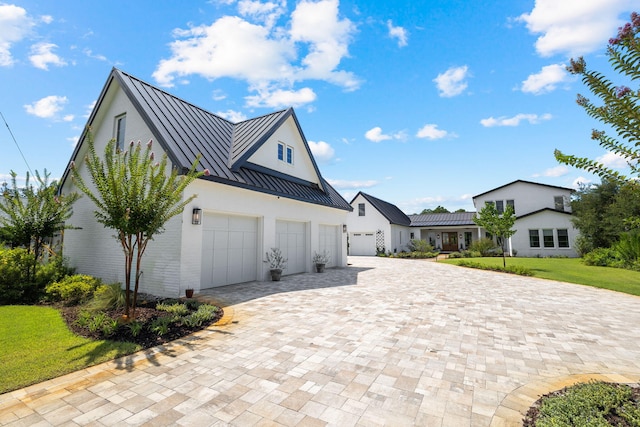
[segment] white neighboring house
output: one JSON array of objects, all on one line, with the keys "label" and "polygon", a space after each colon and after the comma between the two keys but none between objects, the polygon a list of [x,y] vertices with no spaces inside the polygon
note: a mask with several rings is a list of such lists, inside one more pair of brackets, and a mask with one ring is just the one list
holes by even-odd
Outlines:
[{"label": "white neighboring house", "polygon": [[517,255],[527,257],[544,256],[559,256],[576,257],[575,241],[580,232],[573,226],[570,201],[574,189],[521,180],[517,180],[473,197],[474,206],[478,211],[488,203],[494,203],[499,213],[509,205],[513,206],[516,217],[516,221],[513,228],[518,231],[510,238],[509,251],[513,253],[517,251]]},{"label": "white neighboring house", "polygon": [[396,253],[407,249],[406,245],[413,237],[409,217],[394,205],[360,191],[350,203],[353,209],[347,216],[347,226],[349,237],[349,255],[375,255],[379,251]]},{"label": "white neighboring house", "polygon": [[[93,133],[97,153],[102,153],[108,141],[114,138],[122,148],[130,141],[152,141],[156,159],[165,152],[172,166],[182,171],[189,167],[198,154],[202,154],[200,169],[208,168],[212,175],[198,179],[187,188],[183,197],[198,195],[179,216],[172,218],[148,246],[142,263],[141,291],[163,296],[180,296],[185,288],[201,289],[258,280],[267,280],[270,274],[264,253],[272,247],[279,247],[289,262],[283,274],[311,272],[313,252],[329,251],[331,258],[329,266],[345,266],[347,258],[346,215],[352,208],[322,177],[293,110],[289,109],[237,123],[233,123],[171,95],[120,70],[113,68],[87,123]],[[65,232],[64,254],[79,273],[90,274],[109,282],[124,282],[124,255],[113,230],[105,228],[95,220],[93,203],[85,195],[74,206],[74,215],[68,222],[79,229]],[[71,157],[87,182],[91,182],[84,164],[87,148],[85,130]],[[76,191],[68,169],[62,179],[62,192]]]},{"label": "white neighboring house", "polygon": [[[407,249],[406,244],[413,238],[426,240],[437,249],[446,253],[468,248],[472,243],[487,235],[485,230],[475,224],[473,220],[475,212],[465,212],[413,215],[406,215],[394,205],[361,192],[350,203],[353,209],[347,216],[350,255],[374,255],[377,247],[383,246],[386,251],[397,252]],[[572,223],[570,200],[573,189],[521,180],[517,180],[473,197],[474,206],[478,211],[487,203],[494,203],[499,212],[503,212],[507,205],[513,205],[517,219],[512,229],[518,230],[509,240],[505,246],[508,254],[527,257],[544,256],[559,256],[576,257],[575,240],[579,233]]]}]

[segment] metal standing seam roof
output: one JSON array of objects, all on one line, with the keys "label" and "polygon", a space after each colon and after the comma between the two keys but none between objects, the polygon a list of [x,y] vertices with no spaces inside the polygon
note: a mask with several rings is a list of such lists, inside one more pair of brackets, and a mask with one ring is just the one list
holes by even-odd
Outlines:
[{"label": "metal standing seam roof", "polygon": [[457,212],[455,213],[438,213],[415,215],[409,215],[411,222],[411,226],[425,227],[434,226],[477,226],[473,220],[476,212]]},{"label": "metal standing seam roof", "polygon": [[[245,162],[273,133],[287,118],[292,116],[306,145],[306,140],[291,108],[244,121],[236,124],[183,100],[118,69],[113,68],[88,123],[90,125],[111,82],[115,79],[134,105],[174,165],[182,170],[189,168],[197,156],[201,154],[199,170],[209,169],[210,176],[200,178],[207,180],[292,199],[350,211],[352,207],[322,177],[307,146],[312,161],[322,185],[306,181],[265,168],[260,168]],[[72,157],[77,155],[78,146]]]},{"label": "metal standing seam roof", "polygon": [[370,203],[392,224],[407,226],[409,226],[411,222],[408,216],[403,212],[396,206],[392,204],[387,202],[365,193],[360,192],[353,198],[352,203],[360,194]]}]

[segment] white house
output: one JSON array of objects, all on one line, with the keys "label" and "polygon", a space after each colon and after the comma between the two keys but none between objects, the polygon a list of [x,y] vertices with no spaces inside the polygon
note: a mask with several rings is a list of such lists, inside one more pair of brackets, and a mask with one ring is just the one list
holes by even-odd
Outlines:
[{"label": "white house", "polygon": [[[202,155],[200,169],[209,168],[211,175],[197,180],[188,187],[183,197],[198,194],[184,212],[167,223],[165,232],[150,242],[143,260],[140,290],[163,296],[178,296],[187,288],[201,289],[256,280],[267,280],[269,269],[264,254],[272,247],[279,247],[289,260],[284,274],[311,272],[313,252],[327,250],[332,258],[327,266],[345,266],[347,257],[346,215],[352,208],[322,177],[293,110],[288,109],[238,123],[233,123],[167,93],[124,72],[113,68],[87,123],[93,133],[97,153],[101,153],[109,140],[116,139],[120,147],[130,141],[153,141],[156,157],[166,153],[173,167],[182,170],[189,167],[198,154]],[[74,206],[74,214],[68,223],[80,228],[65,232],[64,253],[78,272],[100,277],[106,281],[124,281],[124,257],[113,231],[96,222],[94,215],[95,207],[88,197],[82,197]],[[90,182],[83,161],[87,151],[86,130],[80,138],[71,158],[80,172]],[[75,191],[68,169],[61,181],[63,192]]]},{"label": "white house", "polygon": [[487,203],[494,203],[499,213],[509,205],[513,206],[517,219],[513,228],[518,231],[510,238],[510,251],[517,251],[517,255],[526,257],[539,256],[561,256],[576,257],[575,240],[580,232],[573,226],[570,201],[574,189],[521,180],[517,180],[473,197],[474,206],[478,211]]},{"label": "white house", "polygon": [[[487,235],[485,231],[474,223],[473,218],[477,212],[464,212],[416,215],[406,215],[394,205],[361,192],[351,202],[352,210],[347,216],[350,255],[372,255],[376,253],[376,248],[383,248],[387,251],[396,252],[406,250],[408,241],[415,238],[427,241],[437,249],[446,252],[450,252],[468,248],[472,243]],[[478,211],[487,203],[494,203],[498,211],[502,212],[509,205],[513,206],[517,218],[513,228],[518,231],[506,243],[506,249],[512,255],[529,257],[534,256],[561,256],[576,257],[575,240],[579,233],[572,223],[570,200],[573,189],[518,180],[473,197],[474,206]]]}]

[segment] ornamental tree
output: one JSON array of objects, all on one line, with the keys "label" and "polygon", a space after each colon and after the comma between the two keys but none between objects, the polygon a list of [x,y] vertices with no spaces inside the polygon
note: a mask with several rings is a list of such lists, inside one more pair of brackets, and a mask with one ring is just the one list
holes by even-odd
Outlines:
[{"label": "ornamental tree", "polygon": [[[136,145],[133,141],[129,144],[129,149],[123,152],[117,149],[116,141],[111,139],[105,148],[103,159],[96,152],[91,131],[87,133],[88,152],[85,162],[93,187],[89,187],[73,162],[71,166],[74,184],[96,204],[95,216],[98,222],[116,231],[115,237],[120,243],[125,256],[125,265],[126,317],[134,318],[138,292],[142,257],[150,241],[157,235],[164,231],[164,226],[168,220],[181,213],[186,205],[191,202],[196,195],[183,199],[183,193],[187,186],[200,176],[209,174],[208,170],[195,171],[201,157],[199,155],[186,173],[181,176],[175,167],[168,172],[168,161],[166,153],[158,163],[152,151],[152,140],[143,146],[139,141]],[[135,277],[133,293],[131,291],[131,276],[135,259]]]},{"label": "ornamental tree", "polygon": [[512,228],[516,221],[516,217],[512,206],[509,204],[501,215],[493,203],[488,203],[474,216],[473,220],[477,225],[483,228],[489,233],[499,238],[503,254],[503,267],[506,267],[505,242],[508,238],[515,234],[517,230],[513,230]]},{"label": "ornamental tree", "polygon": [[[1,193],[0,202],[0,240],[4,241],[13,247],[23,247],[35,255],[34,259],[36,263],[42,257],[45,246],[46,240],[53,237],[55,233],[70,227],[64,224],[72,216],[72,206],[79,197],[78,193],[72,193],[65,195],[58,194],[58,185],[56,181],[49,182],[50,173],[45,169],[42,177],[36,170],[35,174],[35,186],[31,179],[31,175],[27,173],[24,187],[18,187],[15,172],[11,171],[11,186],[4,184],[0,189]],[[31,274],[35,274],[35,265]]]},{"label": "ornamental tree", "polygon": [[637,83],[640,78],[640,14],[633,12],[631,16],[631,21],[619,29],[617,36],[609,40],[606,53],[613,68],[624,79],[633,83],[633,87],[617,85],[598,71],[588,70],[584,58],[572,59],[567,69],[570,73],[582,76],[582,81],[596,97],[602,101],[601,105],[596,105],[582,95],[577,95],[577,103],[584,108],[588,115],[610,126],[615,136],[600,130],[593,130],[591,138],[604,148],[623,157],[627,162],[634,177],[629,177],[611,169],[600,162],[572,155],[567,155],[556,149],[554,154],[558,162],[586,170],[610,181],[623,182],[634,182],[640,174],[638,163],[640,156],[640,89]]}]

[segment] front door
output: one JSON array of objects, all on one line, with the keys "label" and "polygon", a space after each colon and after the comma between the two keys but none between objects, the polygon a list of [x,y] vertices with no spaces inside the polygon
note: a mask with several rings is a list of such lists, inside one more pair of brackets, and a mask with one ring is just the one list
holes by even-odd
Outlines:
[{"label": "front door", "polygon": [[446,232],[442,233],[443,241],[442,251],[457,251],[458,249],[458,237],[457,232]]}]

